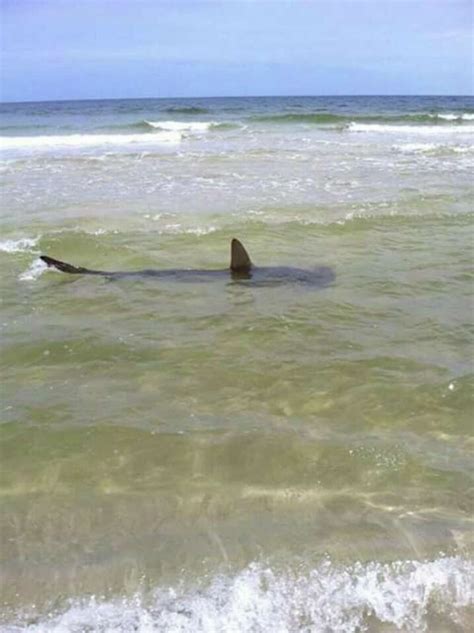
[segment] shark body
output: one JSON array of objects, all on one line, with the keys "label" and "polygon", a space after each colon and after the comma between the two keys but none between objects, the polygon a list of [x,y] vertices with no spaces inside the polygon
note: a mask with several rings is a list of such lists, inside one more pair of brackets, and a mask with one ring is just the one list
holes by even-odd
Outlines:
[{"label": "shark body", "polygon": [[51,267],[68,274],[81,275],[98,275],[113,279],[144,277],[185,282],[203,282],[213,280],[230,278],[235,281],[247,281],[255,285],[275,285],[283,283],[296,283],[320,287],[328,286],[334,281],[335,277],[333,270],[325,266],[319,267],[312,270],[290,267],[262,267],[253,265],[246,250],[239,240],[234,238],[231,243],[231,261],[228,269],[148,269],[136,271],[104,271],[75,266],[48,256],[40,256],[41,260]]}]

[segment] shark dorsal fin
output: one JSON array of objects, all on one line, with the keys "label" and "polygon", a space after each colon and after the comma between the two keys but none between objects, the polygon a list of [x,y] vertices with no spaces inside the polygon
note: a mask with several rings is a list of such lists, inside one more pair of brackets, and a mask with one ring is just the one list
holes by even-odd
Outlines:
[{"label": "shark dorsal fin", "polygon": [[231,259],[230,268],[232,271],[243,272],[248,271],[252,268],[252,263],[248,254],[246,250],[240,241],[234,238],[231,243]]}]

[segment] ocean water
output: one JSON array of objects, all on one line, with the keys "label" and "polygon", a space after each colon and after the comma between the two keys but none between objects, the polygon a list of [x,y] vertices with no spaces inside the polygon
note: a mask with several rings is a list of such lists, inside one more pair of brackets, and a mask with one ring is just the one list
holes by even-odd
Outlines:
[{"label": "ocean water", "polygon": [[[358,632],[468,632],[473,618],[473,275],[473,231],[474,99],[467,97],[284,98],[92,101],[1,105],[1,366],[1,631],[8,632]],[[228,277],[199,283],[148,278],[111,279],[68,275],[46,269],[39,258],[41,253],[82,266],[107,270],[228,267],[230,238],[240,238],[257,266],[331,267],[336,279],[322,288],[283,281],[263,286]]]}]

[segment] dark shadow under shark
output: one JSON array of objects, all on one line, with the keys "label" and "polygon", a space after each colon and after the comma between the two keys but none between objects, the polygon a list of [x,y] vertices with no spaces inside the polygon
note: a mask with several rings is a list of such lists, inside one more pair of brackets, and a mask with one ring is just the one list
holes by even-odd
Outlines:
[{"label": "dark shadow under shark", "polygon": [[49,266],[68,274],[79,275],[97,275],[112,279],[132,278],[141,277],[188,282],[203,282],[220,278],[225,279],[230,277],[233,281],[249,282],[253,285],[264,286],[270,286],[288,283],[302,284],[319,288],[328,286],[335,280],[335,274],[331,268],[323,266],[310,270],[291,267],[266,267],[254,266],[246,250],[239,240],[233,238],[231,244],[231,261],[228,269],[166,269],[160,270],[148,269],[137,271],[104,271],[75,266],[43,255],[39,258]]}]

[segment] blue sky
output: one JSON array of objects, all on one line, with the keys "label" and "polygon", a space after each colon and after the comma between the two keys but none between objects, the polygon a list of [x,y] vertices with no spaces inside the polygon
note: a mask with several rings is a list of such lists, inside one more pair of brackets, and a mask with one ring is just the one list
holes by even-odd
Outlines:
[{"label": "blue sky", "polygon": [[1,0],[1,48],[2,52],[1,99],[7,101],[99,98],[267,95],[410,94],[472,94],[472,0],[216,0],[207,2],[182,0]]}]

